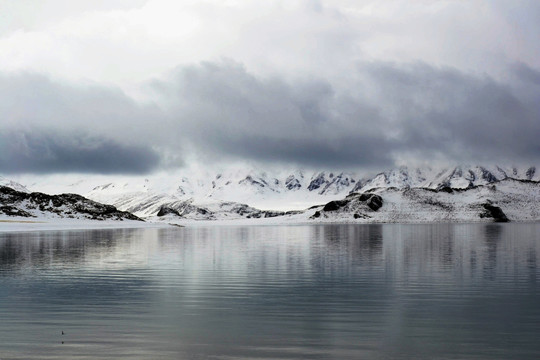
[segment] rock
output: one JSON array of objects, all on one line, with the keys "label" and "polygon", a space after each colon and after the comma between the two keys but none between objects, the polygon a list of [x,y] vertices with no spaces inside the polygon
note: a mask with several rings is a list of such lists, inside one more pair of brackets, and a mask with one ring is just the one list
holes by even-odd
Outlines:
[{"label": "rock", "polygon": [[301,187],[301,185],[298,179],[297,179],[292,175],[290,175],[285,181],[285,185],[288,190],[293,190],[300,189]]},{"label": "rock", "polygon": [[200,214],[203,215],[207,215],[212,213],[208,210],[204,208],[200,207],[198,207],[196,211]]},{"label": "rock", "polygon": [[308,190],[311,191],[315,190],[319,188],[326,182],[324,173],[320,173],[319,175],[312,180],[308,186]]},{"label": "rock", "polygon": [[109,219],[116,220],[124,220],[122,219],[144,221],[129,212],[119,211],[115,206],[103,204],[88,199],[80,195],[73,194],[50,195],[37,192],[29,193],[18,191],[8,187],[0,186],[0,212],[10,216],[35,216],[40,214],[33,214],[38,210],[45,214],[51,214],[56,217],[67,217],[71,218],[77,215],[90,219],[103,220]]},{"label": "rock", "polygon": [[331,201],[324,206],[323,211],[335,211],[346,205],[350,202],[349,200],[345,199],[346,200],[341,200]]},{"label": "rock", "polygon": [[376,211],[381,208],[383,204],[383,200],[381,196],[375,194],[371,194],[372,196],[368,199],[366,203],[367,203],[368,207],[374,211]]},{"label": "rock", "polygon": [[488,183],[492,183],[497,181],[498,180],[491,172],[486,169],[482,167],[480,167],[480,168],[482,172],[482,178],[488,182]]},{"label": "rock", "polygon": [[363,193],[359,195],[358,199],[361,201],[366,201],[370,199],[373,194],[365,193]]},{"label": "rock", "polygon": [[17,208],[12,206],[6,205],[2,206],[0,206],[0,213],[2,213],[9,216],[28,217],[35,217],[35,216],[26,211]]},{"label": "rock", "polygon": [[162,206],[157,214],[158,217],[160,217],[171,214],[181,217],[178,211],[172,208],[166,206]]},{"label": "rock", "polygon": [[496,222],[509,222],[509,220],[500,207],[498,207],[488,203],[484,204],[483,205],[483,206],[486,211],[486,212],[480,215],[482,217],[493,218],[495,223]]},{"label": "rock", "polygon": [[438,188],[437,191],[440,192],[453,193],[453,189],[451,187],[447,186],[442,186]]},{"label": "rock", "polygon": [[263,179],[257,179],[261,181],[258,181],[256,180],[250,175],[247,176],[242,180],[239,181],[238,184],[246,184],[256,186],[263,188],[267,185],[264,181]]}]

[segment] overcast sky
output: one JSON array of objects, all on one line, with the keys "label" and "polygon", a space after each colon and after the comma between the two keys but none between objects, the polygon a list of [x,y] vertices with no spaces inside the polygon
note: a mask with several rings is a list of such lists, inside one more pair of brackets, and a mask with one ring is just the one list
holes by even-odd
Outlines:
[{"label": "overcast sky", "polygon": [[0,174],[89,172],[99,174],[146,174],[165,169],[177,169],[194,162],[209,164],[247,161],[263,165],[353,169],[384,168],[405,164],[452,162],[485,163],[539,163],[540,153],[540,2],[536,0],[327,0],[290,0],[278,1],[214,0],[200,1],[130,0],[75,1],[67,0],[0,0]]}]

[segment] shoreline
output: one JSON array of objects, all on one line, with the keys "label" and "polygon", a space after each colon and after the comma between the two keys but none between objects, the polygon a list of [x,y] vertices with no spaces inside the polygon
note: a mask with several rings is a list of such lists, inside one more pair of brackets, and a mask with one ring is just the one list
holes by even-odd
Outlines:
[{"label": "shoreline", "polygon": [[[408,222],[404,221],[386,222],[363,222],[340,220],[334,221],[330,220],[322,221],[309,221],[297,219],[290,219],[283,221],[278,221],[274,218],[250,219],[206,220],[190,220],[174,222],[163,222],[147,221],[143,222],[127,220],[121,221],[106,221],[74,219],[37,219],[34,221],[23,218],[14,218],[12,219],[0,218],[0,233],[9,232],[57,231],[97,230],[102,229],[120,229],[169,228],[184,228],[242,226],[307,226],[330,225],[423,225],[452,224],[456,225],[463,224],[504,224],[490,221],[475,221],[471,220],[465,221],[429,221],[431,220],[421,221],[417,220]],[[540,223],[538,220],[515,220],[507,223],[511,224],[529,224]]]},{"label": "shoreline", "polygon": [[132,221],[134,220],[114,221],[107,220],[101,221],[97,220],[75,219],[45,219],[27,220],[27,218],[0,218],[0,233],[9,232],[22,232],[45,231],[59,231],[82,230],[116,229],[139,228],[166,228],[174,226],[164,223],[148,222]]}]

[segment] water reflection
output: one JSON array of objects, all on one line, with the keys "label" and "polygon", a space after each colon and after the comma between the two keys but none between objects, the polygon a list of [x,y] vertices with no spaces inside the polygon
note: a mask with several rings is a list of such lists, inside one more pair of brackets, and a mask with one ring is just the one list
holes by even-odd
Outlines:
[{"label": "water reflection", "polygon": [[[534,224],[442,225],[339,225],[264,227],[220,227],[202,228],[13,233],[0,233],[0,351],[2,358],[79,358],[384,358],[538,358],[540,350],[536,337],[540,330],[540,308],[538,296],[538,266],[539,226]],[[59,330],[64,330],[70,335],[58,340]],[[64,338],[66,347],[57,347]]]}]

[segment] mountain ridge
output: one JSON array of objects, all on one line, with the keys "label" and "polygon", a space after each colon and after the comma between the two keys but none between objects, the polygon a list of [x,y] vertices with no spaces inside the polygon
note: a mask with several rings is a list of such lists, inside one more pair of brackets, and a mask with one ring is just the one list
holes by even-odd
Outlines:
[{"label": "mountain ridge", "polygon": [[[505,180],[527,181],[536,182],[540,180],[540,175],[535,166],[515,167],[501,166],[462,165],[446,168],[416,167],[403,166],[378,173],[372,176],[360,176],[354,172],[318,171],[294,170],[275,173],[250,169],[233,169],[216,173],[182,173],[183,176],[158,176],[121,179],[108,178],[100,184],[92,183],[92,178],[72,181],[73,187],[89,190],[83,194],[92,200],[113,205],[121,210],[131,212],[140,217],[155,219],[162,209],[172,209],[166,216],[172,217],[176,211],[181,218],[197,220],[218,220],[248,218],[260,218],[280,216],[296,216],[310,207],[317,207],[333,201],[341,201],[351,194],[373,192],[380,194],[383,198],[396,191],[406,194],[408,189],[415,189],[426,194],[430,192],[473,190],[479,186],[493,185]],[[404,204],[411,200],[403,197]]]},{"label": "mountain ridge", "polygon": [[120,211],[114,206],[99,203],[77,194],[71,194],[51,195],[38,192],[27,192],[19,191],[7,186],[0,186],[0,214],[15,217],[38,218],[63,218],[80,219],[103,220],[130,220],[143,221],[140,218],[128,212]]}]

